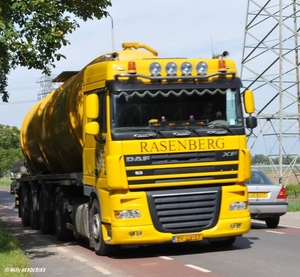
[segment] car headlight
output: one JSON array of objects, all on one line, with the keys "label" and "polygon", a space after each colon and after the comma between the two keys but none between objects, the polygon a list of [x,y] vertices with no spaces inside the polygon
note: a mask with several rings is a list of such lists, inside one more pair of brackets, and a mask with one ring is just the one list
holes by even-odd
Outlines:
[{"label": "car headlight", "polygon": [[166,65],[165,69],[168,75],[170,76],[174,76],[176,74],[177,70],[177,65],[173,62],[168,62]]},{"label": "car headlight", "polygon": [[183,75],[188,76],[192,71],[192,64],[189,62],[183,62],[181,65],[181,71]]},{"label": "car headlight", "polygon": [[159,63],[155,62],[154,62],[150,64],[149,69],[150,73],[154,76],[158,76],[161,72],[161,65]]}]

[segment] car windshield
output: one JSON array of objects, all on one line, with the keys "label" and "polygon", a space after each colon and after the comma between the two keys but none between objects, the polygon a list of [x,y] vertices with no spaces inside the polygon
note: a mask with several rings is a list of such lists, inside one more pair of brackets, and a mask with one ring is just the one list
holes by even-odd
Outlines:
[{"label": "car windshield", "polygon": [[273,183],[266,174],[260,171],[252,171],[252,176],[250,180],[245,183],[248,185],[274,185]]},{"label": "car windshield", "polygon": [[[189,121],[197,121],[197,127],[206,126],[210,121],[221,120],[228,126],[243,126],[242,112],[239,95],[239,90],[229,89],[204,89],[200,90],[196,89],[167,90],[125,91],[111,93],[112,100],[111,104],[112,114],[112,129],[117,132],[130,129],[139,130],[143,130],[153,128],[153,122],[168,122],[167,126],[172,126],[175,128],[185,128],[184,122]],[[154,126],[162,127],[167,125],[158,124]]]}]

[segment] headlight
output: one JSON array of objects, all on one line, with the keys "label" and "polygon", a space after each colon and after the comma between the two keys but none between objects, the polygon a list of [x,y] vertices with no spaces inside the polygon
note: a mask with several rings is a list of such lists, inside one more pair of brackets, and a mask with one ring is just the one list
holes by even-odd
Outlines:
[{"label": "headlight", "polygon": [[183,62],[181,65],[181,71],[183,75],[188,76],[192,71],[192,64],[188,62]]},{"label": "headlight", "polygon": [[168,62],[166,65],[165,69],[168,75],[170,76],[174,76],[176,74],[177,70],[177,65],[173,62]]},{"label": "headlight", "polygon": [[140,218],[141,216],[140,211],[138,210],[115,210],[114,213],[114,217],[117,219],[127,219]]},{"label": "headlight", "polygon": [[196,71],[197,69],[198,74],[203,75],[205,75],[208,69],[208,65],[204,62],[198,62],[196,66]]},{"label": "headlight", "polygon": [[230,204],[229,210],[231,211],[238,210],[246,210],[247,208],[247,202],[233,202],[231,203]]},{"label": "headlight", "polygon": [[159,63],[155,62],[154,62],[150,64],[149,69],[150,73],[154,76],[158,76],[161,72],[161,65]]}]

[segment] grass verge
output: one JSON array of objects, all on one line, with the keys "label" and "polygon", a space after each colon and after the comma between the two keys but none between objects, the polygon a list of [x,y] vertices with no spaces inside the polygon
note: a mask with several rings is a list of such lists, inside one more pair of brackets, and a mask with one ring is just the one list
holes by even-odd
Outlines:
[{"label": "grass verge", "polygon": [[[29,272],[21,272],[23,270],[29,268],[29,260],[24,253],[20,248],[20,244],[17,238],[4,230],[5,223],[0,220],[0,276],[15,277],[30,277],[33,275]],[[20,272],[16,272],[19,271],[20,269]]]},{"label": "grass verge", "polygon": [[296,212],[300,211],[300,199],[288,199],[288,212]]},{"label": "grass verge", "polygon": [[1,178],[0,181],[0,188],[10,188],[10,185],[12,181],[10,178]]}]

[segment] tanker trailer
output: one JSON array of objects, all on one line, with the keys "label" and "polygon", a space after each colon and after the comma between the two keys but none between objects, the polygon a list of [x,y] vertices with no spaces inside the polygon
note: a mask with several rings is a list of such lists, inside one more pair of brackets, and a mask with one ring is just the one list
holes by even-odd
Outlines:
[{"label": "tanker trailer", "polygon": [[123,43],[123,50],[98,57],[80,71],[63,72],[53,80],[64,84],[54,90],[30,110],[24,119],[20,134],[21,146],[27,162],[27,175],[20,178],[19,199],[19,212],[23,225],[39,229],[46,234],[54,232],[60,240],[83,237],[87,239],[98,255],[107,255],[122,245],[130,245],[207,240],[212,243],[225,246],[234,243],[236,237],[248,232],[250,227],[246,182],[250,177],[250,153],[246,146],[246,136],[241,97],[244,97],[244,110],[250,115],[246,119],[246,127],[252,130],[257,125],[256,118],[251,115],[254,111],[253,93],[249,90],[242,91],[242,84],[233,61],[226,58],[227,52],[212,58],[157,58],[157,52],[147,45],[131,42]]}]

